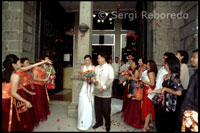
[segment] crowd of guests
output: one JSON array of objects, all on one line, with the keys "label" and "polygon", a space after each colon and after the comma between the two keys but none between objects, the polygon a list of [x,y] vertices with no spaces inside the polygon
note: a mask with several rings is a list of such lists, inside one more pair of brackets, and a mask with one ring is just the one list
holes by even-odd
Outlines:
[{"label": "crowd of guests", "polygon": [[35,126],[38,126],[40,122],[44,122],[47,118],[50,113],[48,99],[49,101],[48,94],[46,84],[49,80],[49,76],[46,69],[48,65],[53,63],[47,56],[44,60],[40,59],[39,58],[35,64],[30,65],[28,58],[23,58],[19,59],[16,55],[10,54],[5,57],[3,64],[2,77],[2,132],[29,132],[33,131]]},{"label": "crowd of guests", "polygon": [[[113,92],[123,99],[122,117],[127,124],[137,128],[141,128],[142,131],[149,131],[154,126],[153,121],[155,121],[156,130],[159,132],[173,132],[188,131],[192,129],[192,131],[198,131],[198,54],[198,50],[194,50],[191,59],[191,65],[195,68],[194,73],[190,78],[187,64],[189,59],[188,52],[180,50],[175,54],[167,52],[163,55],[162,62],[162,66],[158,71],[156,63],[152,60],[147,61],[143,58],[135,59],[132,55],[128,55],[128,61],[122,60],[120,62],[118,57],[115,58],[114,64],[110,58],[109,63],[113,66],[115,77],[113,84]],[[2,131],[5,132],[9,131],[18,132],[28,132],[33,131],[34,127],[39,125],[39,123],[45,121],[50,113],[49,106],[49,100],[47,88],[47,84],[50,80],[50,72],[55,74],[55,70],[52,71],[52,61],[47,57],[44,59],[38,59],[35,64],[30,65],[28,57],[19,59],[15,54],[10,54],[5,57],[3,64],[2,77]],[[192,118],[183,122],[186,117],[189,118],[186,112],[191,110],[197,114],[197,115],[191,115]],[[183,129],[183,125],[187,127]]]},{"label": "crowd of guests", "polygon": [[[110,66],[111,64],[113,68],[115,73],[115,79],[113,83],[113,94],[117,94],[123,101],[122,113],[122,117],[127,124],[132,126],[136,128],[141,128],[141,131],[148,131],[154,127],[153,121],[155,121],[156,130],[159,132],[178,132],[185,131],[193,129],[192,131],[198,130],[198,54],[198,50],[194,50],[191,59],[191,64],[195,70],[193,75],[189,78],[189,71],[187,63],[188,63],[189,57],[187,52],[182,50],[177,50],[176,54],[169,52],[164,53],[162,60],[162,66],[158,71],[157,64],[152,60],[145,61],[147,60],[140,58],[136,61],[132,55],[128,55],[128,60],[127,62],[123,60],[119,61],[118,57],[115,58],[115,63],[112,63],[112,59],[109,60]],[[194,118],[188,119],[187,122],[183,122],[183,118],[188,117],[184,115],[187,110],[191,110],[197,114]],[[186,128],[183,128],[183,125],[186,125]],[[194,123],[197,123],[195,126]]]}]

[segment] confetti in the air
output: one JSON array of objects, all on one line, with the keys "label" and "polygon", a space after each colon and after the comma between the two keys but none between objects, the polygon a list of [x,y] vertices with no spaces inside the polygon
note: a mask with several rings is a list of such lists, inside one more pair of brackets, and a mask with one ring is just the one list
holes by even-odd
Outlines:
[{"label": "confetti in the air", "polygon": [[134,7],[134,13],[136,13],[136,9]]},{"label": "confetti in the air", "polygon": [[80,36],[82,41],[83,35],[82,33]]},{"label": "confetti in the air", "polygon": [[56,38],[55,43],[58,42],[58,38],[57,40]]},{"label": "confetti in the air", "polygon": [[78,33],[76,32],[78,31],[74,30],[74,34]]},{"label": "confetti in the air", "polygon": [[121,4],[117,4],[117,8],[119,9],[120,5]]}]

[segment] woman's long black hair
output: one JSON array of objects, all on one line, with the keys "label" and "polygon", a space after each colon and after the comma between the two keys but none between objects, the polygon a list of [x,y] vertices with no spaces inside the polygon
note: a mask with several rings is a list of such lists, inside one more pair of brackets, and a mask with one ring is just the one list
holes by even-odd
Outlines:
[{"label": "woman's long black hair", "polygon": [[10,78],[14,70],[13,66],[12,65],[12,64],[16,64],[19,59],[16,55],[12,54],[8,54],[10,55],[7,55],[5,61],[4,59],[3,65],[4,69],[2,73],[2,82],[10,83],[8,82],[10,82]]},{"label": "woman's long black hair", "polygon": [[23,58],[20,59],[20,60],[22,64],[27,60],[29,61],[29,59],[25,57]]},{"label": "woman's long black hair", "polygon": [[179,50],[177,51],[182,57],[183,55],[183,58],[181,62],[182,63],[183,63],[187,64],[189,59],[189,56],[187,52],[183,50]]},{"label": "woman's long black hair", "polygon": [[171,73],[177,73],[180,77],[180,63],[177,57],[169,58],[169,56],[166,60],[165,58],[165,63],[168,64],[169,70],[170,68]]},{"label": "woman's long black hair", "polygon": [[157,75],[157,71],[158,73],[157,67],[157,63],[156,65],[155,61],[151,60],[148,60],[147,63],[149,63],[150,67],[150,71],[149,69],[148,74],[150,72],[154,72],[156,77]]}]

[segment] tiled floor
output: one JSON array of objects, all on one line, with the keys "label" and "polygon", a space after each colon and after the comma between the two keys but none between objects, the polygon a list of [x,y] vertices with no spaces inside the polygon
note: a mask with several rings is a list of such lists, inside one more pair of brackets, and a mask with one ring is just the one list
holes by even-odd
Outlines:
[{"label": "tiled floor", "polygon": [[[34,129],[34,132],[43,131],[64,131],[74,131],[78,132],[81,131],[77,129],[77,118],[71,118],[67,116],[67,109],[68,105],[72,102],[66,101],[55,101],[51,100],[50,105],[49,103],[51,113],[48,117],[47,121],[40,123],[40,125]],[[111,132],[114,131],[121,131],[126,132],[124,131],[136,132],[140,132],[140,129],[133,128],[133,127],[126,124],[121,117],[122,113],[121,112],[116,114],[111,117],[112,122],[111,127]],[[105,126],[102,126],[95,130],[91,128],[87,131],[105,131]],[[151,130],[154,131],[156,130]]]},{"label": "tiled floor", "polygon": [[72,101],[72,90],[64,90],[51,96],[50,97],[51,100],[62,101]]},{"label": "tiled floor", "polygon": [[[51,100],[60,101],[72,101],[72,90],[63,90],[63,91],[56,93],[51,96],[50,97]],[[115,94],[113,94],[112,98],[117,98],[123,100],[123,98],[118,96]]]},{"label": "tiled floor", "polygon": [[[60,92],[55,94],[50,97],[50,103],[49,105],[51,114],[48,117],[47,121],[40,123],[38,127],[35,127],[34,132],[43,131],[74,131],[79,132],[81,131],[77,129],[77,118],[72,118],[67,116],[67,110],[68,106],[71,102],[72,98],[72,91],[70,90],[64,90]],[[120,112],[121,113],[114,114],[111,118],[112,121],[111,126],[111,132],[114,131],[119,131],[128,132],[126,131],[135,132],[140,132],[140,129],[133,128],[133,127],[126,124],[121,117],[122,113]],[[95,130],[91,128],[87,131],[105,131],[105,126],[102,126]],[[114,96],[112,96],[116,98],[118,97]],[[155,131],[155,129],[151,130],[154,131]]]}]

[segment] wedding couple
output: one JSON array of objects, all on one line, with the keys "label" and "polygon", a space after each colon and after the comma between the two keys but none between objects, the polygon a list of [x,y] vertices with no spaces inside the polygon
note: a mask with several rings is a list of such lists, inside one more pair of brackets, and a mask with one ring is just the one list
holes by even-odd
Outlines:
[{"label": "wedding couple", "polygon": [[91,85],[87,78],[82,75],[83,84],[79,95],[78,114],[78,121],[77,128],[80,130],[87,130],[91,127],[93,126],[93,130],[103,125],[103,116],[105,120],[106,131],[110,131],[111,119],[111,99],[112,85],[114,78],[114,71],[111,65],[107,64],[106,60],[106,56],[104,53],[100,53],[97,58],[99,58],[97,60],[99,64],[97,67],[93,66],[91,62],[91,56],[87,55],[84,57],[85,65],[81,67],[81,72],[82,74],[87,71],[90,70],[94,70],[95,74],[95,76],[91,78]]}]

